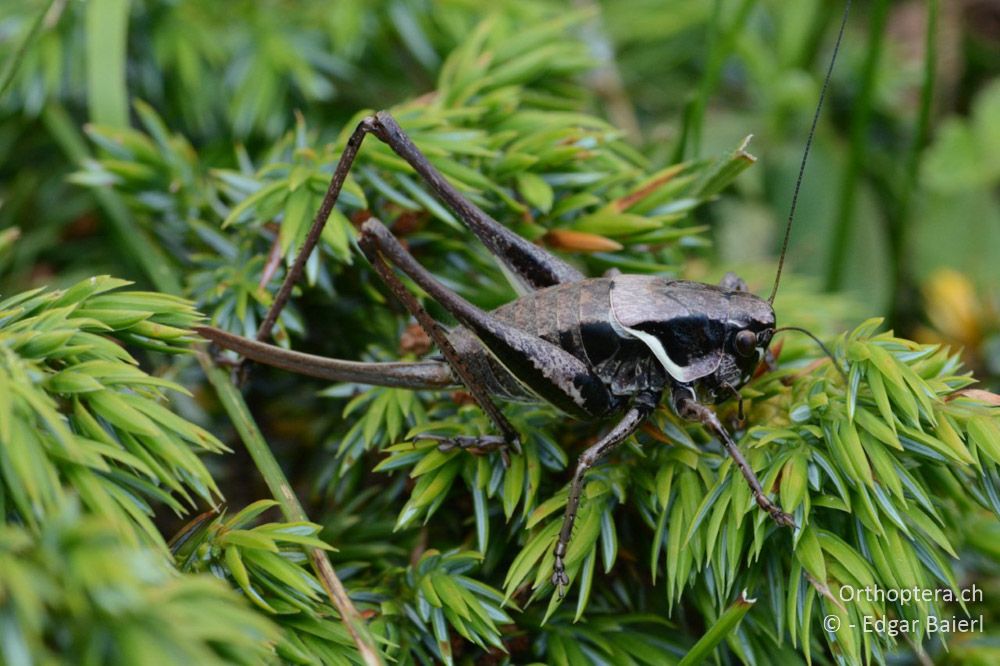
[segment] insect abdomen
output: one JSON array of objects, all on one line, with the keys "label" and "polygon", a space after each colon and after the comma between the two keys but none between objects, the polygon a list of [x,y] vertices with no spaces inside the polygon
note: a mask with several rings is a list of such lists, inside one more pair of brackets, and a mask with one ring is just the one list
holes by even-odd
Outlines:
[{"label": "insect abdomen", "polygon": [[611,279],[597,278],[559,285],[533,292],[495,310],[492,314],[499,319],[529,333],[536,335],[568,352],[591,368],[595,368],[619,349],[621,339],[615,332],[608,319]]}]

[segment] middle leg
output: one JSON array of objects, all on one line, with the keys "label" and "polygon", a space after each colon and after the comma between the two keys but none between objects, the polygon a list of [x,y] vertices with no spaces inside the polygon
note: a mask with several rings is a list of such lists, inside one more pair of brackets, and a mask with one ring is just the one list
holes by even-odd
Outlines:
[{"label": "middle leg", "polygon": [[569,582],[565,569],[565,559],[582,493],[584,476],[595,463],[616,448],[629,437],[655,408],[659,401],[660,392],[637,395],[631,407],[616,425],[599,440],[580,455],[570,487],[565,512],[554,554],[555,558],[551,580],[561,599]]}]

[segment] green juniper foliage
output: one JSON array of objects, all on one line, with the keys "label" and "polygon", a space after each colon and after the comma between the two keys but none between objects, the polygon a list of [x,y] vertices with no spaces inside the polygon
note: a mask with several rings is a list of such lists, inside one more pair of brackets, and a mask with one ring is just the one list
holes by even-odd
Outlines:
[{"label": "green juniper foliage", "polygon": [[348,633],[332,608],[325,601],[323,588],[308,568],[302,546],[330,549],[317,535],[322,526],[311,523],[268,523],[251,526],[254,521],[278,502],[263,500],[251,504],[232,516],[207,514],[195,520],[176,536],[171,545],[179,569],[183,572],[210,572],[225,579],[244,593],[249,600],[285,630],[276,647],[277,655],[292,663],[349,663],[353,645]]},{"label": "green juniper foliage", "polygon": [[0,625],[3,631],[0,653],[5,664],[58,663],[111,664],[255,664],[268,657],[268,643],[276,637],[276,628],[267,618],[251,611],[231,589],[209,575],[180,575],[156,550],[126,545],[111,524],[96,516],[81,516],[71,503],[36,531],[9,524],[0,527]]},{"label": "green juniper foliage", "polygon": [[129,541],[164,546],[160,532],[150,518],[155,514],[150,504],[165,505],[177,512],[220,497],[216,483],[196,452],[220,453],[228,449],[211,433],[178,417],[163,402],[165,390],[188,393],[179,383],[145,373],[121,343],[168,353],[183,352],[193,339],[188,329],[199,318],[188,301],[156,293],[120,291],[125,281],[99,276],[62,291],[33,290],[0,301],[0,342],[4,356],[0,364],[0,470],[0,500],[7,516],[36,529],[63,509],[73,492],[79,495],[85,507],[114,523]]},{"label": "green juniper foliage", "polygon": [[[605,426],[570,422],[546,406],[503,406],[523,438],[523,456],[443,451],[417,434],[490,433],[490,422],[464,395],[318,383],[262,367],[253,367],[244,402],[189,332],[201,320],[252,336],[303,239],[349,134],[376,103],[389,108],[420,149],[463,193],[517,233],[559,252],[592,276],[611,268],[705,279],[706,220],[754,160],[743,121],[722,149],[707,137],[706,103],[730,54],[741,50],[754,77],[767,78],[781,63],[767,61],[760,31],[747,31],[755,3],[632,2],[648,26],[615,11],[567,10],[563,3],[501,0],[487,16],[468,3],[401,0],[373,13],[361,0],[285,7],[281,3],[107,2],[85,3],[13,3],[0,10],[0,29],[31,40],[1,97],[0,146],[54,140],[70,159],[46,152],[3,184],[1,223],[0,271],[9,285],[54,270],[63,289],[11,290],[0,304],[0,648],[5,662],[363,663],[358,641],[397,663],[695,664],[705,659],[762,664],[886,662],[919,649],[940,657],[945,643],[922,628],[906,636],[862,632],[864,616],[911,619],[981,612],[999,622],[1000,417],[993,394],[977,391],[954,351],[893,336],[876,318],[851,327],[860,309],[848,298],[817,294],[816,285],[789,275],[775,304],[780,323],[807,325],[831,345],[831,360],[805,337],[782,333],[777,367],[744,386],[745,418],[730,403],[717,408],[766,490],[797,522],[794,530],[779,528],[761,511],[719,441],[661,406],[628,444],[590,471],[566,562],[572,586],[561,601],[550,584],[554,549],[574,459]],[[375,215],[448,287],[486,309],[517,296],[488,254],[389,148],[369,137],[275,338],[282,345],[354,360],[413,360],[430,352],[357,250],[357,224]],[[644,85],[636,88],[640,113],[664,110],[687,118],[673,151],[636,149],[615,122],[593,112],[596,85],[586,75],[608,64],[592,38],[605,28],[620,38],[621,62],[640,72],[670,70],[652,38],[675,34],[690,47],[690,25],[708,28],[710,58],[695,100],[652,98]],[[964,589],[974,581],[995,591],[981,606],[840,599],[840,587]],[[331,596],[318,558],[329,557],[361,616],[360,631]],[[988,641],[948,638],[952,657],[988,663],[998,652]],[[127,291],[125,280],[88,276],[98,271],[133,274],[157,291]],[[825,55],[826,10],[813,20],[813,58]],[[746,275],[759,293],[774,279],[772,264]],[[267,467],[257,422],[282,466]],[[111,231],[86,231],[96,209]],[[247,445],[256,468],[233,452]],[[979,129],[992,96],[975,111]],[[416,289],[433,315],[448,318]]]}]

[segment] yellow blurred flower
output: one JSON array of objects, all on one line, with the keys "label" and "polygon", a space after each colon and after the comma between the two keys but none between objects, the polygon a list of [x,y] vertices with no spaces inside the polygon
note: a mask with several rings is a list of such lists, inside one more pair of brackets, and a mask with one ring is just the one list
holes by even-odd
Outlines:
[{"label": "yellow blurred flower", "polygon": [[978,293],[972,281],[964,274],[954,269],[944,268],[934,271],[921,287],[924,303],[924,309],[929,325],[920,327],[914,332],[914,339],[923,342],[943,343],[955,348],[961,347],[967,364],[976,369],[983,369],[984,341],[1000,329],[1000,318],[988,295]]}]

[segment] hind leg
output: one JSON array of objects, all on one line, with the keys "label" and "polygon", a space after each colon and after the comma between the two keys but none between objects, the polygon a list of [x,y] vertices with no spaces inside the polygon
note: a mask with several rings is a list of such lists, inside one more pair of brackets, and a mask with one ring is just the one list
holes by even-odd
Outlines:
[{"label": "hind leg", "polygon": [[287,303],[294,285],[300,278],[306,262],[313,250],[338,198],[365,136],[372,134],[388,145],[416,171],[441,201],[450,208],[500,262],[519,290],[530,290],[583,279],[583,274],[551,253],[519,236],[499,223],[467,199],[434,168],[426,157],[413,143],[390,114],[383,110],[361,121],[349,139],[335,169],[329,185],[306,238],[257,332],[257,341],[266,341],[281,311]]},{"label": "hind leg", "polygon": [[[400,300],[414,313],[419,305],[393,273],[386,262],[398,268],[412,279],[477,338],[508,372],[540,398],[578,418],[591,418],[606,415],[617,402],[602,381],[581,361],[557,345],[503,322],[472,304],[440,283],[407,252],[386,227],[375,219],[364,222],[360,243],[376,269]],[[455,351],[441,330],[429,330],[457,374],[465,381],[469,371],[463,360]]]}]

